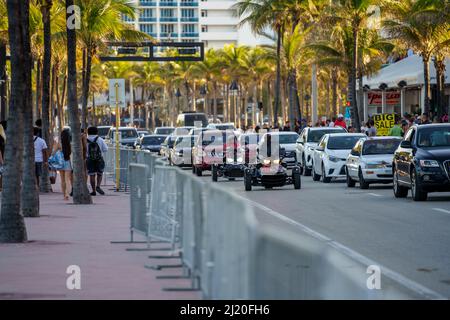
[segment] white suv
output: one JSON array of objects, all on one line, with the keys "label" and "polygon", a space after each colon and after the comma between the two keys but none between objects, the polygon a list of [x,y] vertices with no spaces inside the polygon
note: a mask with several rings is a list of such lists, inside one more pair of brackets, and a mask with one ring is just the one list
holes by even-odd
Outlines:
[{"label": "white suv", "polygon": [[301,172],[306,176],[310,176],[312,169],[312,156],[315,148],[317,147],[318,143],[323,136],[328,133],[344,133],[347,131],[341,127],[308,127],[303,129],[299,138],[297,141],[296,150],[296,158],[300,167],[301,167]]},{"label": "white suv", "polygon": [[347,158],[355,144],[362,138],[367,137],[365,134],[359,133],[334,133],[332,134],[325,134],[320,141],[313,154],[313,158],[312,173],[314,181],[319,181],[321,178],[323,183],[329,183],[332,178],[345,178],[346,174],[345,167]]}]

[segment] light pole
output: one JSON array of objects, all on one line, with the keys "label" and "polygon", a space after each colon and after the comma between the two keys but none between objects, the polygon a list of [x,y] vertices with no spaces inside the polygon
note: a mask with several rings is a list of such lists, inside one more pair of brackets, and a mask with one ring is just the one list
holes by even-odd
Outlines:
[{"label": "light pole", "polygon": [[[239,87],[237,81],[235,80],[231,83],[230,87],[230,91],[231,91],[233,96],[234,96],[233,115],[233,120],[235,125],[238,125],[236,120],[237,110],[237,99]],[[240,125],[240,118],[239,120],[239,127]]]},{"label": "light pole", "polygon": [[200,94],[203,98],[204,101],[203,106],[203,111],[207,116],[208,117],[207,102],[207,91],[206,84],[205,84],[201,86],[200,90]]}]

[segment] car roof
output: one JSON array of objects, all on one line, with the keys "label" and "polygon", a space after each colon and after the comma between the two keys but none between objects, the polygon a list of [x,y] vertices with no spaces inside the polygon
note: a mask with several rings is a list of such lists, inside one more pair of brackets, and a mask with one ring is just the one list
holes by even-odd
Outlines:
[{"label": "car roof", "polygon": [[268,132],[263,135],[270,135],[268,134],[273,135],[298,135],[298,133],[290,131],[279,131],[275,132]]},{"label": "car roof", "polygon": [[345,137],[349,136],[362,137],[366,137],[368,136],[362,133],[346,133],[342,132],[344,133],[333,133],[325,134],[331,137],[341,137],[339,136]]},{"label": "car roof", "polygon": [[423,128],[430,128],[441,127],[439,128],[446,127],[450,127],[450,123],[434,123],[430,124],[426,124],[422,125],[416,124],[411,127],[417,127],[419,130]]},{"label": "car roof", "polygon": [[[99,126],[96,128],[112,128],[112,126]],[[70,128],[69,126],[68,128]]]},{"label": "car roof", "polygon": [[401,137],[393,136],[376,136],[374,137],[367,137],[366,141],[372,141],[376,140],[374,141],[381,140],[402,140],[402,138]]},{"label": "car roof", "polygon": [[[119,127],[119,130],[136,130],[137,132],[137,129],[132,127]],[[111,127],[111,129],[115,130],[117,128],[115,127]]]},{"label": "car roof", "polygon": [[150,134],[148,135],[144,135],[143,138],[148,137],[161,137],[166,138],[167,136],[168,135],[154,134]]},{"label": "car roof", "polygon": [[338,126],[339,127],[309,127],[309,131],[325,131],[330,130],[330,131],[338,129],[339,130],[343,130],[341,131],[345,132],[347,131],[343,128]]},{"label": "car roof", "polygon": [[175,129],[175,127],[166,126],[164,127],[157,127],[154,129]]}]

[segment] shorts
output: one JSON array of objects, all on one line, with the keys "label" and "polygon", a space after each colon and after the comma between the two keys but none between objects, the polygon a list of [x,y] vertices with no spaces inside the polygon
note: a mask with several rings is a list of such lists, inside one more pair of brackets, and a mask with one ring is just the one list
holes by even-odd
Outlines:
[{"label": "shorts", "polygon": [[35,169],[36,177],[38,177],[42,176],[43,167],[43,163],[41,162],[35,162]]},{"label": "shorts", "polygon": [[86,162],[87,171],[89,176],[98,175],[103,175],[103,174],[105,167],[105,163],[103,159],[101,160],[91,160],[87,159]]},{"label": "shorts", "polygon": [[58,170],[61,171],[72,171],[72,167],[70,159],[69,161],[65,160],[64,163],[63,167],[60,169]]}]

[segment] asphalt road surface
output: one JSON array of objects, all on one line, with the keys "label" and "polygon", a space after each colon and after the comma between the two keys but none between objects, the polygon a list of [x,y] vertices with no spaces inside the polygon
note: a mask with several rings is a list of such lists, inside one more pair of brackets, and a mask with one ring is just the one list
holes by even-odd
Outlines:
[{"label": "asphalt road surface", "polygon": [[[335,241],[372,260],[400,275],[445,297],[450,298],[450,193],[431,193],[427,202],[413,202],[411,198],[401,199],[394,199],[391,185],[372,185],[369,190],[362,190],[357,187],[348,189],[344,181],[334,181],[329,184],[313,182],[311,177],[302,177],[302,190],[294,190],[292,185],[267,191],[262,187],[254,187],[252,192],[245,192],[243,180],[230,181],[219,178],[219,185],[234,192],[247,199],[255,207],[258,218],[264,222],[283,226],[294,231],[305,227]],[[211,177],[207,175],[201,178],[211,182]]]}]

